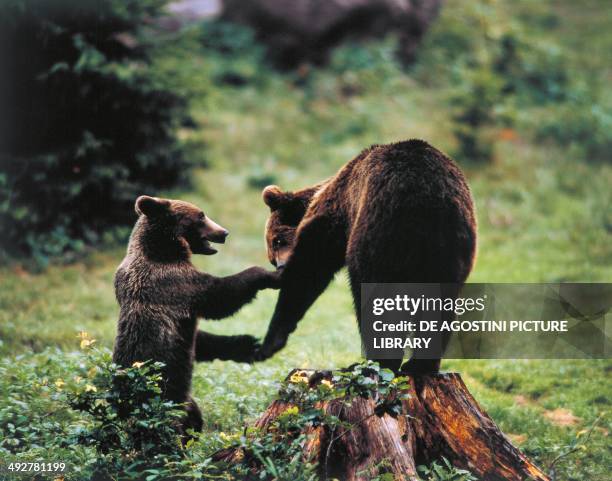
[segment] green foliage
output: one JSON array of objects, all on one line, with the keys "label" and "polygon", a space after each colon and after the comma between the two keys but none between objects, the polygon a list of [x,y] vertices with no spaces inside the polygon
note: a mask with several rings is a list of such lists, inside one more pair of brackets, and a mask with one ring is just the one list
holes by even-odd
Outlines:
[{"label": "green foliage", "polygon": [[270,431],[262,432],[255,429],[249,429],[241,439],[239,444],[232,447],[241,451],[242,459],[238,463],[230,465],[219,464],[210,466],[206,475],[212,478],[223,473],[225,479],[235,481],[253,481],[257,480],[266,481],[282,480],[311,481],[318,479],[316,463],[308,459],[304,459],[303,447],[307,440],[307,435],[302,432],[311,424],[303,417],[289,413],[285,413],[271,424]]},{"label": "green foliage", "polygon": [[492,61],[492,69],[503,84],[502,90],[505,95],[516,94],[518,103],[527,105],[560,102],[566,99],[570,79],[570,75],[566,64],[568,60],[557,44],[538,41],[530,36],[524,28],[510,28],[495,40],[495,51]]},{"label": "green foliage", "polygon": [[442,464],[436,461],[428,466],[418,466],[418,470],[423,480],[424,481],[477,481],[477,478],[475,477],[468,471],[456,468],[445,458],[442,458]]},{"label": "green foliage", "polygon": [[156,38],[148,26],[162,10],[165,0],[131,0],[77,1],[13,0],[0,6],[0,26],[11,49],[3,69],[10,74],[6,81],[12,96],[8,111],[2,114],[11,122],[5,127],[0,153],[0,222],[3,232],[2,251],[14,254],[32,254],[42,263],[49,256],[80,250],[86,245],[113,236],[113,227],[133,222],[133,200],[139,194],[173,186],[183,179],[188,165],[174,132],[187,119],[185,97],[173,90],[170,79],[154,68],[152,56],[156,49]]},{"label": "green foliage", "polygon": [[[303,457],[303,446],[308,438],[307,429],[321,426],[334,434],[337,429],[349,430],[353,427],[316,407],[321,401],[336,399],[349,404],[357,397],[376,399],[376,414],[398,415],[397,400],[407,396],[400,392],[407,387],[405,380],[371,362],[356,364],[349,370],[329,374],[330,381],[322,378],[310,384],[306,373],[298,371],[282,384],[281,399],[288,403],[288,407],[265,432],[254,428],[247,429],[242,435],[228,436],[222,433],[202,452],[191,440],[183,450],[176,429],[176,422],[183,414],[177,405],[163,400],[160,387],[162,364],[149,362],[135,363],[131,368],[121,368],[112,363],[109,351],[92,348],[94,341],[85,333],[81,333],[81,346],[86,352],[65,355],[59,351],[47,351],[41,355],[18,358],[27,362],[20,366],[4,362],[0,364],[1,386],[8,394],[0,403],[0,454],[17,461],[40,461],[60,454],[77,479],[145,479],[149,481],[174,477],[237,480],[262,480],[289,479],[297,481],[316,480],[317,463]],[[229,447],[241,450],[241,461],[231,465],[212,461],[208,454]]]},{"label": "green foliage", "polygon": [[254,55],[260,59],[261,48],[255,40],[254,32],[246,26],[236,24],[222,21],[206,21],[202,23],[201,40],[204,47],[210,50],[229,57],[236,58],[242,56],[250,56]]},{"label": "green foliage", "polygon": [[[29,458],[23,456],[29,452],[31,456],[51,445],[57,446],[57,439],[65,435],[68,424],[76,418],[66,404],[62,405],[60,393],[55,388],[55,381],[64,377],[66,372],[73,373],[77,366],[77,361],[74,356],[66,355],[56,349],[48,351],[46,356],[32,357],[23,355],[11,360],[5,358],[0,363],[0,391],[3,395],[0,407],[0,458],[16,456],[24,460]],[[59,446],[61,452],[64,446]]]},{"label": "green foliage", "polygon": [[584,159],[588,161],[602,161],[609,162],[612,149],[612,110],[589,97],[583,98],[579,97],[558,105],[535,117],[539,122],[534,125],[537,140],[548,140],[567,148],[569,156]]},{"label": "green foliage", "polygon": [[[38,461],[61,458],[67,464],[75,479],[133,479],[146,473],[148,481],[159,478],[150,476],[155,471],[168,474],[166,466],[183,461],[182,450],[174,422],[183,414],[175,404],[162,400],[160,385],[160,363],[142,363],[123,370],[112,363],[108,351],[87,348],[88,352],[66,355],[58,351],[48,351],[40,356],[28,358],[27,364],[18,368],[3,363],[0,367],[5,391],[9,394],[0,407],[0,454],[16,461]],[[82,345],[90,346],[94,341],[84,337]]]},{"label": "green foliage", "polygon": [[[349,406],[356,398],[371,399],[375,400],[375,415],[382,416],[386,413],[395,416],[401,415],[401,400],[409,396],[404,392],[408,387],[406,378],[397,377],[389,370],[380,368],[378,364],[371,361],[364,361],[344,370],[335,371],[321,377],[310,377],[306,371],[295,371],[281,386],[279,399],[287,404],[287,409],[273,421],[266,431],[250,428],[232,448],[239,450],[241,456],[238,463],[220,467],[226,474],[231,473],[231,479],[242,480],[285,480],[310,481],[317,478],[317,460],[304,459],[303,446],[308,440],[307,432],[314,427],[322,428],[330,433],[331,443],[355,426],[342,421],[337,417],[327,413],[319,407],[321,402],[335,400]],[[220,466],[211,466],[210,475],[212,476]]]},{"label": "green foliage", "polygon": [[395,417],[401,414],[403,400],[407,398],[406,390],[409,386],[406,378],[396,377],[390,369],[381,369],[377,362],[366,361],[356,364],[345,370],[338,371],[333,378],[334,387],[342,396],[350,399],[355,397],[372,398],[376,401],[375,411],[377,415],[388,414]]},{"label": "green foliage", "polygon": [[389,460],[385,458],[381,462],[377,463],[373,466],[369,466],[365,469],[356,473],[360,476],[368,476],[368,481],[396,481],[396,477],[394,475],[390,470],[391,464]]},{"label": "green foliage", "polygon": [[264,48],[256,41],[254,32],[248,27],[226,22],[220,20],[216,21],[203,21],[199,37],[203,50],[203,55],[213,68],[212,77],[215,83],[228,85],[234,87],[239,87],[258,82],[261,78],[261,73],[268,71],[264,58]]},{"label": "green foliage", "polygon": [[[291,403],[266,433],[250,428],[228,436],[216,429],[182,450],[171,424],[179,414],[174,406],[159,399],[159,366],[147,363],[120,370],[111,363],[109,351],[86,348],[87,352],[67,353],[50,349],[38,355],[24,355],[2,361],[0,365],[0,388],[6,395],[0,401],[0,458],[26,462],[60,459],[70,465],[66,480],[115,479],[141,479],[158,480],[176,477],[182,479],[269,480],[274,479],[313,480],[317,464],[303,458],[304,431],[313,426],[322,426],[341,435],[352,426],[315,408],[316,403],[352,393],[343,401],[349,403],[358,395],[374,398],[386,389],[393,390],[403,382],[380,369],[381,378],[372,383],[363,381],[377,365],[362,362],[345,371],[329,372],[330,385],[310,381],[305,372],[298,372],[282,385],[284,396]],[[530,440],[521,448],[543,466],[555,458],[559,479],[578,479],[581,473],[593,474],[590,479],[606,479],[598,476],[607,445],[604,428],[609,429],[609,420],[600,427],[601,413],[587,430],[578,425],[575,432],[553,428],[540,417],[535,399],[532,407],[516,408],[512,397],[494,390],[484,390],[478,382],[470,381],[470,389],[507,433],[526,429]],[[514,391],[529,393],[532,377],[524,366],[529,366],[540,381],[539,391],[571,403],[577,415],[584,416],[610,404],[600,389],[610,362],[555,363],[494,361],[498,366],[482,360],[470,370],[478,379],[508,370],[514,381]],[[467,472],[454,468],[443,459],[427,467],[418,467],[423,481],[467,481],[473,479]],[[211,460],[211,453],[227,447],[239,448],[244,456],[238,464],[230,466]],[[382,481],[389,479],[384,462],[367,470],[371,479]],[[580,379],[581,373],[597,379],[587,386]],[[567,376],[568,386],[558,386],[561,375]],[[551,376],[549,365],[560,371]],[[475,362],[461,361],[462,365],[469,366]]]},{"label": "green foliage", "polygon": [[[472,2],[443,9],[441,18],[427,39],[415,71],[423,81],[439,83],[445,79],[451,83],[450,103],[453,108],[454,132],[458,145],[455,154],[460,160],[477,162],[493,160],[499,129],[514,127],[528,129],[536,140],[549,139],[562,146],[571,146],[573,156],[590,161],[605,159],[612,141],[609,115],[601,104],[605,101],[596,81],[589,77],[567,53],[559,41],[547,34],[560,26],[554,15],[540,5],[526,3],[522,5],[520,14],[494,1],[478,3]],[[585,83],[591,94],[586,100],[583,92]]]},{"label": "green foliage", "polygon": [[[455,134],[459,145],[457,155],[460,160],[475,162],[489,161],[493,158],[496,132],[500,127],[513,127],[515,119],[512,111],[564,100],[568,86],[568,74],[565,64],[565,59],[556,45],[548,45],[530,37],[521,24],[515,21],[506,22],[498,20],[494,12],[483,9],[476,14],[483,31],[481,42],[475,42],[472,48],[460,54],[455,65],[461,65],[453,71],[457,78],[457,86],[451,97],[451,103],[454,107]],[[469,33],[470,38],[474,38],[473,33]]]},{"label": "green foliage", "polygon": [[492,127],[497,123],[496,108],[500,100],[502,90],[499,78],[486,68],[467,72],[459,85],[451,100],[451,104],[456,109],[453,118],[455,122],[454,131],[459,146],[456,155],[460,161],[479,163],[489,161],[493,158],[494,148],[494,138],[495,132]]},{"label": "green foliage", "polygon": [[80,477],[86,464],[92,461],[93,453],[86,448],[75,444],[71,435],[73,428],[79,421],[78,415],[69,407],[62,386],[75,383],[73,377],[78,371],[82,359],[81,355],[66,354],[56,349],[49,349],[42,354],[37,356],[27,355],[19,356],[10,360],[4,358],[0,364],[0,390],[3,394],[0,404],[0,459],[18,462],[48,462],[52,459],[66,463],[75,479],[88,479]]},{"label": "green foliage", "polygon": [[[89,360],[91,367],[87,373],[87,381],[78,383],[75,389],[68,394],[68,402],[72,408],[86,414],[87,421],[85,425],[76,429],[72,435],[79,445],[94,447],[96,456],[90,467],[95,477],[114,479],[118,476],[129,478],[144,472],[154,474],[153,470],[164,470],[169,463],[181,461],[181,449],[177,431],[177,422],[183,414],[174,403],[163,400],[161,393],[161,363],[144,362],[136,364],[132,368],[121,369],[111,362],[107,352]],[[147,477],[149,481],[157,478]]]},{"label": "green foliage", "polygon": [[427,37],[421,58],[415,69],[419,76],[429,81],[442,82],[449,79],[452,83],[460,80],[472,70],[485,69],[498,77],[503,95],[514,94],[527,104],[557,102],[566,98],[570,77],[567,55],[557,42],[547,38],[546,34],[554,25],[533,29],[531,24],[539,18],[552,16],[549,11],[541,12],[538,5],[524,4],[521,16],[495,1],[485,2],[457,3],[442,10],[441,18],[433,27],[431,35]]},{"label": "green foliage", "polygon": [[246,179],[247,185],[251,188],[260,191],[265,187],[277,183],[277,179],[274,174],[259,166],[253,166],[249,174]]}]

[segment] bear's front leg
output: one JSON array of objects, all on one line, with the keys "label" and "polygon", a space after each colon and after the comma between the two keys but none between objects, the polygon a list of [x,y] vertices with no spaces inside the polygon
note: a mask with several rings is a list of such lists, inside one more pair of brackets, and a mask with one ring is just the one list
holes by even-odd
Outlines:
[{"label": "bear's front leg", "polygon": [[267,288],[280,288],[280,273],[257,267],[252,267],[239,273],[229,276],[220,278],[209,276],[204,276],[195,302],[197,315],[210,319],[220,319],[228,317],[237,312],[240,308],[254,299],[258,291]]},{"label": "bear's front leg", "polygon": [[282,286],[274,312],[261,348],[254,357],[253,361],[261,361],[269,358],[284,347],[290,334],[296,329],[298,323],[310,307],[329,284],[335,274],[344,264],[345,244],[341,241],[342,235],[336,232],[333,223],[327,217],[313,217],[303,222],[297,232],[295,246],[289,259],[282,271]]}]

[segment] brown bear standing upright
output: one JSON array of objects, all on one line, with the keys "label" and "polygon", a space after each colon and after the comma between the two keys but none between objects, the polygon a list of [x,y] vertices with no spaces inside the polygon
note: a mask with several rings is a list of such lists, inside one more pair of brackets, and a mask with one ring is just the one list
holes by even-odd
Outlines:
[{"label": "brown bear standing upright", "polygon": [[[254,359],[266,359],[282,348],[304,314],[325,288],[340,268],[347,266],[358,319],[360,315],[360,283],[450,283],[463,284],[472,268],[476,249],[476,223],[472,198],[464,176],[456,164],[442,153],[422,140],[411,140],[403,142],[370,147],[346,164],[336,175],[321,183],[295,192],[282,192],[276,185],[264,188],[263,199],[272,211],[265,230],[270,261],[278,268],[283,267],[281,292],[265,339]],[[440,359],[426,360],[413,353],[413,358],[401,370],[415,374],[438,371]],[[380,362],[385,366],[397,371],[402,363],[400,359]],[[446,335],[440,342],[443,348],[449,339]]]},{"label": "brown bear standing upright", "polygon": [[250,336],[220,336],[197,330],[197,318],[219,319],[230,316],[255,297],[258,290],[279,286],[278,274],[254,267],[228,277],[218,278],[198,271],[190,261],[191,253],[210,255],[217,251],[210,246],[210,241],[223,243],[228,232],[211,220],[195,205],[182,201],[140,196],[135,203],[139,217],[131,235],[126,256],[116,272],[115,281],[116,296],[120,306],[120,315],[112,360],[121,366],[130,367],[134,362],[151,360],[163,362],[164,397],[177,403],[185,403],[187,414],[182,425],[182,432],[189,428],[200,431],[202,427],[201,413],[190,392],[194,359],[201,362],[217,359],[244,361],[251,358],[258,344],[256,339]]}]

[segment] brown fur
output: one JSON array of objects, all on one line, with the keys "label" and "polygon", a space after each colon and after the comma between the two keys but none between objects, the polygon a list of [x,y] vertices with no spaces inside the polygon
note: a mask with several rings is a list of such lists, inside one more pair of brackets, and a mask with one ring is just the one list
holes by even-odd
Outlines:
[{"label": "brown fur", "polygon": [[258,344],[255,338],[248,336],[219,336],[197,330],[197,318],[220,319],[231,315],[253,299],[260,289],[278,286],[278,275],[258,267],[253,267],[235,275],[220,278],[198,271],[190,261],[191,253],[215,254],[208,241],[224,242],[227,231],[206,217],[199,208],[186,202],[141,196],[137,201],[136,210],[139,216],[131,236],[126,256],[116,272],[115,281],[116,296],[121,308],[113,357],[117,364],[127,367],[138,361],[155,360],[166,364],[163,374],[165,398],[180,403],[185,403],[187,415],[181,429],[201,430],[202,420],[198,406],[190,395],[193,361],[209,361],[216,358],[245,361],[252,356]]},{"label": "brown fur", "polygon": [[[315,186],[293,192],[282,192],[278,187],[270,186],[263,190],[263,198],[272,211],[265,230],[269,259],[275,266],[283,266],[281,293],[263,345],[255,359],[265,359],[281,349],[303,315],[325,288],[339,269],[347,265],[356,310],[359,318],[361,282],[464,283],[472,268],[476,247],[476,222],[472,198],[463,174],[454,162],[438,150],[421,140],[411,140],[393,144],[372,146],[347,163],[335,176]],[[434,371],[439,368],[439,360],[416,361],[417,353],[405,368],[413,373]],[[382,362],[397,371],[401,360]],[[444,346],[448,339],[441,339]]]}]

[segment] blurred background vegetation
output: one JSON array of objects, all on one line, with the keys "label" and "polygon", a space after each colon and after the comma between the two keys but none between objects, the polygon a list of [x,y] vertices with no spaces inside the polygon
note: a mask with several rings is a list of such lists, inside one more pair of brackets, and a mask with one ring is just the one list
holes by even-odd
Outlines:
[{"label": "blurred background vegetation", "polygon": [[[267,37],[244,19],[199,17],[163,0],[109,0],[93,2],[26,0],[7,0],[0,7],[3,54],[0,131],[0,262],[0,346],[7,382],[0,405],[0,431],[6,435],[17,401],[31,405],[26,424],[32,425],[55,405],[21,385],[37,373],[70,371],[73,360],[62,367],[61,354],[76,349],[76,331],[86,330],[104,347],[111,348],[117,314],[111,281],[135,217],[132,204],[138,194],[170,196],[196,202],[233,234],[217,256],[195,260],[199,268],[217,275],[229,274],[253,264],[266,265],[262,231],[268,213],[260,198],[261,187],[274,182],[289,190],[327,178],[367,145],[421,137],[457,159],[470,180],[479,213],[479,253],[472,282],[609,282],[612,278],[612,165],[610,161],[612,126],[609,53],[612,49],[609,1],[446,0],[437,13],[427,17],[411,51],[401,27],[337,35],[325,44],[325,56],[288,48],[279,58],[278,37]],[[460,370],[476,397],[521,447],[545,466],[611,406],[610,361],[447,361],[445,368]],[[347,283],[341,273],[305,318],[284,351],[267,363],[251,366],[217,362],[197,367],[194,392],[205,414],[206,430],[236,432],[272,398],[275,384],[292,366],[328,368],[350,364],[359,356],[359,343]],[[603,418],[586,448],[564,461],[561,480],[608,480],[611,460],[608,437],[610,418]],[[264,334],[276,294],[267,292],[231,320],[202,326],[215,332]],[[13,452],[31,454],[34,437]]]},{"label": "blurred background vegetation", "polygon": [[173,186],[186,176],[189,162],[176,136],[176,128],[189,122],[185,93],[175,88],[155,65],[152,57],[157,47],[155,35],[148,26],[165,3],[158,0],[87,2],[24,0],[3,2],[3,30],[8,54],[3,71],[7,78],[8,107],[3,113],[3,128],[0,219],[3,227],[5,254],[26,254],[43,264],[48,257],[82,249],[84,244],[94,244],[111,235],[113,227],[131,223],[130,206],[138,192]]}]

